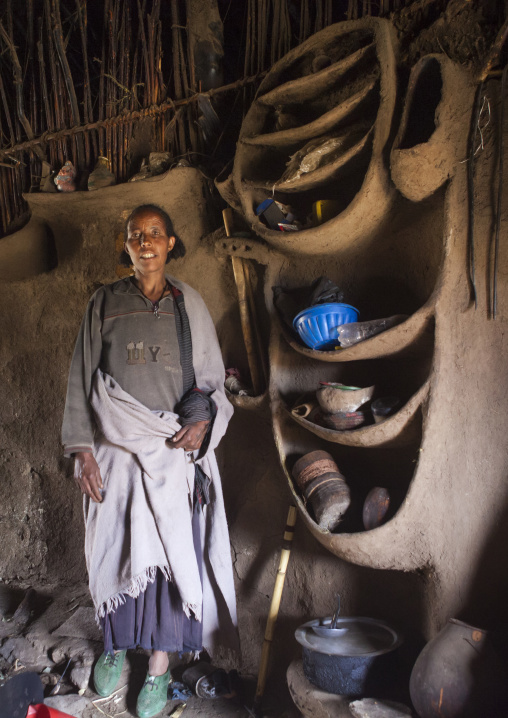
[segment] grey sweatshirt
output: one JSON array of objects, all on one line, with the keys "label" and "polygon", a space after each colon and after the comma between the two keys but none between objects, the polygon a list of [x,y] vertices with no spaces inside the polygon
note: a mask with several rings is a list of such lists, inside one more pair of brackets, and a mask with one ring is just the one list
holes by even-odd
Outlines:
[{"label": "grey sweatshirt", "polygon": [[[180,352],[176,328],[173,297],[169,295],[160,301],[159,320],[154,314],[151,304],[128,278],[100,288],[90,299],[78,336],[70,369],[62,432],[62,441],[66,455],[81,451],[92,451],[95,428],[93,414],[89,401],[93,376],[97,368],[112,376],[124,390],[150,409],[173,411],[183,392]],[[192,335],[194,368],[198,387],[214,392],[213,399],[227,421],[233,411],[223,391],[224,368],[213,324],[205,305],[198,293],[189,286],[169,276],[168,280],[183,292]],[[214,446],[219,442],[212,439]]]}]

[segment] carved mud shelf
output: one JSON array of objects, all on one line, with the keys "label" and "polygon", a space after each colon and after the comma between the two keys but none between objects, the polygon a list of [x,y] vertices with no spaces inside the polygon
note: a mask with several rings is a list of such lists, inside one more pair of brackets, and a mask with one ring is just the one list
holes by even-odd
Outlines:
[{"label": "carved mud shelf", "polygon": [[281,318],[275,312],[282,335],[291,348],[303,356],[325,362],[345,362],[379,358],[396,354],[405,350],[418,352],[432,347],[434,335],[432,327],[432,322],[434,311],[435,298],[431,297],[428,302],[404,322],[373,337],[350,347],[334,351],[317,351],[306,347],[293,337]]},{"label": "carved mud shelf", "polygon": [[[370,235],[386,215],[395,196],[384,158],[385,147],[390,135],[392,117],[396,98],[396,38],[390,22],[370,17],[361,21],[342,22],[324,29],[290,52],[275,65],[261,84],[256,97],[243,122],[232,174],[229,180],[218,187],[225,198],[241,211],[255,232],[273,246],[289,252],[305,254],[324,254],[338,251],[343,246],[368,242]],[[256,216],[255,208],[267,196],[267,191],[274,192],[276,199],[297,209],[297,218],[305,222],[314,202],[320,199],[335,199],[336,215],[321,225],[288,233],[271,230]],[[366,123],[360,136],[350,137],[338,154],[333,153],[305,177],[286,182],[281,179],[293,154],[317,138],[327,141],[330,136],[358,130],[359,123]]]},{"label": "carved mud shelf", "polygon": [[376,78],[369,82],[366,86],[342,103],[310,123],[284,130],[243,138],[243,143],[247,145],[259,145],[270,148],[275,147],[291,147],[296,144],[308,142],[309,140],[339,129],[350,119],[352,114],[360,111],[362,105],[370,99],[378,87],[378,82]]},{"label": "carved mud shelf", "polygon": [[323,95],[323,93],[329,92],[337,83],[353,70],[360,71],[366,60],[375,60],[375,46],[373,42],[331,65],[319,71],[309,75],[305,75],[294,80],[289,80],[284,84],[276,87],[259,98],[261,104],[274,106],[279,105],[290,105],[296,103],[308,102]]},{"label": "carved mud shelf", "polygon": [[[355,563],[371,565],[390,561],[389,554],[382,556],[371,543],[370,536],[375,532],[382,532],[386,535],[397,531],[396,527],[404,510],[407,492],[417,469],[422,427],[415,435],[411,444],[400,448],[392,446],[367,447],[330,447],[291,421],[277,398],[272,403],[275,437],[282,467],[294,500],[306,525],[320,542],[337,556],[350,559],[349,548],[353,549]],[[352,502],[342,522],[334,533],[320,528],[313,518],[294,483],[290,469],[300,455],[318,448],[322,448],[332,453],[351,490]],[[392,478],[388,487],[394,503],[394,516],[377,529],[368,532],[363,529],[361,514],[363,501],[369,490],[376,485],[386,485],[387,472],[391,467],[400,473]]]},{"label": "carved mud shelf", "polygon": [[226,396],[233,406],[244,409],[252,410],[260,408],[267,400],[268,395],[267,391],[257,396],[249,396],[233,394],[226,390]]},{"label": "carved mud shelf", "polygon": [[[304,524],[323,546],[343,560],[380,569],[413,570],[429,564],[418,522],[428,496],[423,480],[436,448],[436,436],[429,428],[429,421],[446,403],[435,406],[436,372],[433,347],[442,339],[438,316],[443,297],[460,222],[451,218],[453,202],[461,206],[465,188],[453,185],[465,151],[468,114],[456,96],[462,92],[472,100],[474,88],[462,70],[443,56],[429,56],[413,67],[402,120],[393,113],[403,105],[397,102],[397,45],[391,25],[378,18],[332,25],[300,45],[275,64],[262,83],[243,123],[231,176],[219,188],[227,202],[241,213],[270,257],[265,276],[265,298],[272,322],[270,341],[270,403],[274,436],[283,472]],[[291,293],[320,276],[331,277],[362,314],[361,320],[404,312],[411,316],[396,326],[354,346],[336,351],[316,352],[302,344],[275,307],[271,291],[274,286],[288,291],[280,306],[288,318],[294,316]],[[376,385],[377,397],[394,393],[406,402],[398,413],[384,422],[343,432],[321,427],[288,411],[326,380],[361,386]],[[332,454],[350,487],[352,502],[335,534],[319,528],[293,480],[291,470],[298,458],[319,448]],[[305,228],[295,232],[278,232],[268,228],[256,214],[257,205],[269,196],[289,206]],[[378,529],[363,531],[362,503],[375,486],[388,489],[395,511]],[[311,226],[317,200],[334,200],[335,215],[319,226]],[[321,162],[313,164],[316,149],[323,151]],[[438,358],[442,362],[442,342]]]},{"label": "carved mud shelf", "polygon": [[254,189],[264,191],[270,195],[275,192],[302,192],[315,189],[333,180],[339,179],[358,167],[362,163],[367,167],[372,139],[372,130],[369,130],[361,139],[335,160],[317,169],[310,173],[306,173],[297,178],[287,181],[266,182],[262,183],[254,181],[244,181],[244,186],[250,186]]},{"label": "carved mud shelf", "polygon": [[295,415],[285,407],[286,414],[299,425],[326,441],[349,446],[364,447],[377,447],[387,445],[394,446],[402,446],[412,442],[419,435],[420,410],[428,395],[429,385],[428,380],[395,415],[380,423],[345,431],[337,431],[322,427],[304,418]]}]

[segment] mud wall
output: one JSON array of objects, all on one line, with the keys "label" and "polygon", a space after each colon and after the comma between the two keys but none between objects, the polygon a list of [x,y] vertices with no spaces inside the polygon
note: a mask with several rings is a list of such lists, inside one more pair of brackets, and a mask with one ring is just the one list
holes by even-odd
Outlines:
[{"label": "mud wall", "polygon": [[[81,498],[72,478],[72,463],[62,457],[59,436],[65,395],[67,374],[75,338],[89,296],[101,283],[115,281],[116,256],[115,243],[127,213],[140,202],[155,201],[168,209],[189,253],[170,267],[170,271],[196,287],[203,295],[215,321],[227,365],[246,367],[237,306],[237,297],[230,262],[215,255],[213,225],[205,184],[197,170],[178,168],[159,181],[113,187],[98,193],[29,196],[33,223],[45,227],[54,244],[59,263],[53,269],[28,278],[2,282],[1,359],[3,382],[1,410],[1,465],[3,498],[0,511],[1,580],[36,585],[82,581],[84,574]],[[276,570],[281,537],[291,497],[284,483],[274,445],[268,402],[255,412],[237,408],[220,452],[238,595],[240,629],[245,671],[255,674]],[[329,613],[340,590],[346,611],[385,615],[392,605],[421,606],[422,582],[419,577],[391,571],[388,575],[349,566],[322,549],[302,525],[298,525],[275,645],[274,673],[281,678],[289,659],[298,652],[292,634],[303,618]],[[19,241],[17,263],[29,276],[39,271]],[[370,576],[379,573],[383,589],[376,589],[377,599],[371,605],[364,587]],[[410,610],[402,622],[407,629],[414,622]]]},{"label": "mud wall", "polygon": [[[498,278],[498,314],[495,322],[488,316],[486,276],[489,265],[495,179],[495,140],[492,134],[478,160],[476,236],[478,309],[472,304],[468,279],[465,166],[460,167],[452,195],[440,190],[423,203],[412,203],[398,195],[389,220],[370,240],[379,247],[370,254],[297,260],[293,257],[269,258],[265,270],[265,300],[270,305],[270,286],[289,276],[294,286],[323,272],[337,277],[349,275],[352,299],[376,305],[376,290],[387,276],[397,279],[383,296],[384,310],[391,311],[400,297],[406,311],[416,311],[436,286],[436,331],[440,349],[433,356],[433,392],[425,420],[425,443],[408,456],[408,491],[397,517],[368,536],[361,553],[345,535],[343,557],[334,556],[299,520],[274,647],[271,685],[281,680],[289,660],[300,653],[292,637],[295,627],[312,616],[329,615],[340,592],[344,614],[376,616],[392,622],[405,634],[408,665],[423,643],[452,615],[497,627],[508,590],[505,573],[508,505],[506,434],[507,377],[504,369],[508,256],[501,251]],[[29,196],[34,226],[44,229],[49,254],[41,264],[30,243],[0,244],[3,272],[15,254],[16,279],[0,283],[3,308],[0,321],[2,382],[0,426],[2,501],[0,506],[1,580],[36,585],[83,581],[81,500],[71,477],[71,463],[62,458],[59,437],[68,368],[76,334],[88,297],[100,283],[115,281],[116,245],[127,212],[147,200],[164,206],[174,219],[176,229],[188,247],[188,255],[171,266],[169,270],[201,291],[216,323],[227,366],[246,367],[230,260],[215,253],[218,219],[203,178],[195,169],[177,168],[157,181],[112,187],[96,193]],[[278,559],[278,551],[291,495],[277,455],[267,399],[254,409],[237,408],[220,453],[236,580],[245,673],[255,673]],[[398,471],[397,458],[375,453],[364,470]],[[289,392],[294,390],[291,365],[280,351],[270,353],[274,368],[286,377]],[[428,255],[427,275],[418,270]],[[503,213],[502,236],[506,234],[506,217]],[[368,281],[369,276],[379,278],[376,286]],[[439,278],[438,267],[447,271]],[[295,376],[306,376],[297,368]]]}]

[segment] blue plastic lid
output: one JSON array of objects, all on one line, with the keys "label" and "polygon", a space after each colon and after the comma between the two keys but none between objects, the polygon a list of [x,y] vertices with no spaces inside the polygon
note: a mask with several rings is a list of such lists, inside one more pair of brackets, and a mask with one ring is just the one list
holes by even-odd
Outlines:
[{"label": "blue plastic lid", "polygon": [[274,201],[274,200],[270,198],[265,200],[260,204],[258,206],[256,209],[256,215],[258,216],[268,208]]}]

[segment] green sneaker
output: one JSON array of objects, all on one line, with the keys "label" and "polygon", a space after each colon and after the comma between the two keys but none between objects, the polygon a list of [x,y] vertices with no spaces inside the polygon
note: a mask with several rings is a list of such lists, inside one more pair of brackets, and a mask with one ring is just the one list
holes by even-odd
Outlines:
[{"label": "green sneaker", "polygon": [[94,684],[96,692],[102,697],[109,696],[114,690],[119,680],[121,674],[126,652],[125,650],[112,654],[103,653],[96,663],[94,670]]},{"label": "green sneaker", "polygon": [[169,682],[171,677],[169,668],[166,673],[160,676],[151,676],[147,674],[144,684],[138,696],[136,707],[136,711],[138,718],[151,718],[161,712],[164,708],[167,702],[167,694]]}]

